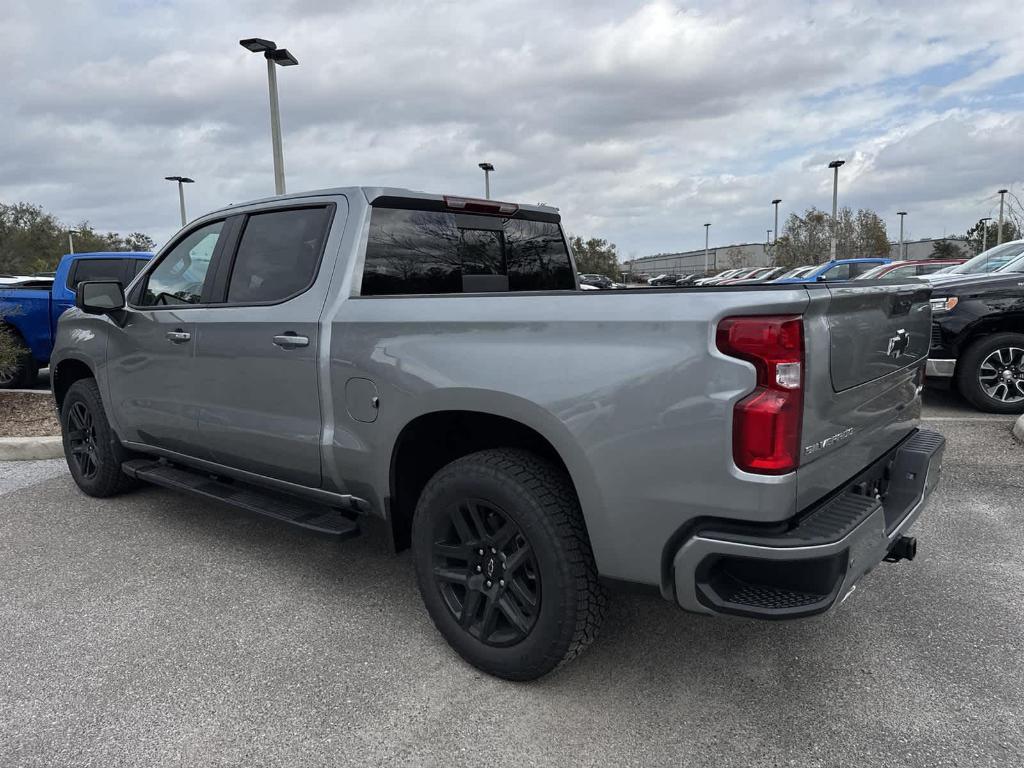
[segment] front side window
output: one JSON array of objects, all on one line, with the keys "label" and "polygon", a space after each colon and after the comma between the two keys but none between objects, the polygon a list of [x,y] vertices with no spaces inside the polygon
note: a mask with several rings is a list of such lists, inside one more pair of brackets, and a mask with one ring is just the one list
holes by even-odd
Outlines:
[{"label": "front side window", "polygon": [[485,291],[575,290],[570,258],[558,223],[444,212],[381,208],[373,208],[361,289],[361,295],[440,294]]},{"label": "front side window", "polygon": [[158,306],[188,304],[197,304],[201,301],[202,290],[214,251],[225,222],[219,221],[202,227],[192,232],[177,244],[161,261],[148,277],[140,302],[142,306]]},{"label": "front side window", "polygon": [[122,281],[124,261],[120,259],[81,259],[76,262],[75,267],[68,279],[68,288],[74,291],[79,283],[89,281]]},{"label": "front side window", "polygon": [[239,244],[228,286],[227,303],[256,303],[279,302],[303,292],[311,285],[317,273],[329,219],[329,209],[325,207],[273,211],[251,215],[248,219]]}]

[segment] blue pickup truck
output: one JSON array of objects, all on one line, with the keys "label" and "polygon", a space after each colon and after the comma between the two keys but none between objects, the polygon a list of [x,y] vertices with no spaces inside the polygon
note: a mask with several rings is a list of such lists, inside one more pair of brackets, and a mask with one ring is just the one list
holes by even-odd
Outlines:
[{"label": "blue pickup truck", "polygon": [[63,312],[74,304],[76,287],[80,282],[95,280],[117,280],[126,286],[154,255],[148,252],[95,252],[64,255],[52,279],[47,277],[0,277],[0,331],[11,335],[23,351],[17,363],[0,368],[0,389],[30,386],[35,380],[39,369],[47,365],[50,357],[57,320]]},{"label": "blue pickup truck", "polygon": [[791,271],[772,281],[779,284],[792,283],[804,283],[826,281],[841,281],[850,280],[879,265],[891,263],[892,259],[881,257],[867,257],[845,259],[830,261],[812,268],[802,267]]}]

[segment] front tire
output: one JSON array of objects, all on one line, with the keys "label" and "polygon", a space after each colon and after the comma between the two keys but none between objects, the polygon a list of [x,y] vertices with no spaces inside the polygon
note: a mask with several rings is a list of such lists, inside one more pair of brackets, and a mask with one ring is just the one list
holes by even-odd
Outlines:
[{"label": "front tire", "polygon": [[80,489],[88,495],[96,497],[109,497],[139,484],[121,471],[121,464],[131,456],[123,447],[108,422],[95,378],[86,378],[74,382],[67,391],[61,409],[62,436],[65,456],[71,475]]},{"label": "front tire", "polygon": [[1014,333],[1000,333],[984,337],[970,345],[958,361],[956,374],[958,388],[962,395],[978,409],[989,412],[1007,414],[1024,413],[1024,334]]},{"label": "front tire", "polygon": [[489,449],[457,459],[440,470],[424,487],[412,523],[413,554],[420,591],[431,619],[452,647],[468,662],[491,675],[514,680],[534,680],[575,657],[594,640],[608,601],[599,580],[575,491],[564,472],[527,450]]}]

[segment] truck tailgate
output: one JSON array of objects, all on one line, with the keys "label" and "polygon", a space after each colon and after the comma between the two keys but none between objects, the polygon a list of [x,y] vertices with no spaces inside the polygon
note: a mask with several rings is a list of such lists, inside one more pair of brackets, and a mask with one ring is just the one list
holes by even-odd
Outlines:
[{"label": "truck tailgate", "polygon": [[930,287],[919,283],[891,285],[858,285],[854,282],[829,288],[830,298],[828,317],[830,340],[830,367],[833,390],[840,392],[887,375],[926,357],[930,346]]},{"label": "truck tailgate", "polygon": [[845,284],[807,291],[811,298],[805,317],[805,396],[800,469],[797,474],[797,508],[805,508],[841,486],[915,430],[920,416],[920,388],[929,345],[931,287],[917,283],[879,284]]}]

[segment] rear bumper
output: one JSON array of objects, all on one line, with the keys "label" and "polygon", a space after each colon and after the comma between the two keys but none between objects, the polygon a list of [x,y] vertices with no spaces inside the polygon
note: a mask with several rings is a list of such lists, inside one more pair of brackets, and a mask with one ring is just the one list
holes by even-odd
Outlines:
[{"label": "rear bumper", "polygon": [[936,432],[918,431],[828,499],[790,522],[787,530],[766,535],[764,531],[732,526],[706,527],[683,542],[672,561],[676,600],[683,609],[702,613],[720,613],[770,619],[800,618],[823,612],[851,593],[859,579],[881,562],[922,511],[940,478],[945,439]]},{"label": "rear bumper", "polygon": [[926,365],[926,376],[936,378],[950,378],[954,375],[956,364],[956,359],[928,359]]}]

